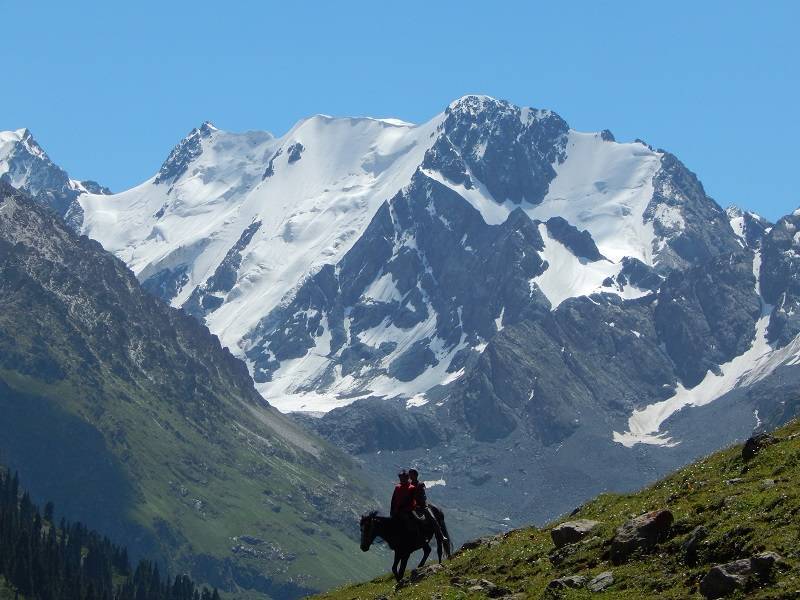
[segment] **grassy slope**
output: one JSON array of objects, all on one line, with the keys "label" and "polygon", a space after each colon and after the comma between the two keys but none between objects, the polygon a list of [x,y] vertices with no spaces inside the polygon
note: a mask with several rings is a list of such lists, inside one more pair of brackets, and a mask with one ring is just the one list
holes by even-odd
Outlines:
[{"label": "grassy slope", "polygon": [[[644,490],[626,495],[604,494],[583,506],[575,516],[563,518],[542,529],[530,528],[516,530],[459,554],[441,571],[398,590],[388,577],[334,591],[322,597],[330,600],[372,598],[383,596],[402,598],[465,598],[482,596],[465,591],[469,585],[455,586],[459,579],[484,579],[530,598],[658,598],[669,599],[702,598],[698,590],[699,581],[712,565],[749,556],[761,550],[774,550],[786,559],[787,567],[778,571],[773,582],[739,597],[768,599],[800,597],[800,422],[796,420],[774,433],[778,442],[763,450],[746,465],[741,458],[741,446],[733,447],[696,462]],[[616,527],[629,518],[658,508],[669,508],[674,514],[673,536],[652,554],[634,556],[626,565],[613,566],[607,559],[608,544]],[[594,519],[603,523],[596,537],[576,545],[577,551],[558,567],[551,565],[547,555],[554,549],[548,529],[560,522],[576,518]],[[545,589],[550,580],[567,575],[593,575],[608,570],[614,571],[615,584],[602,593],[577,590],[555,593]],[[682,546],[690,531],[702,524],[711,532],[700,548],[698,566],[688,567],[683,560]]]}]

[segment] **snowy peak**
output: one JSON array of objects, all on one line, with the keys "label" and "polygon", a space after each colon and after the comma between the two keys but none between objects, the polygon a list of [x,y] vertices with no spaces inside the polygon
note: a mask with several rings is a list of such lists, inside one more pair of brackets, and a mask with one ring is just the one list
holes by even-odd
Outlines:
[{"label": "snowy peak", "polygon": [[168,182],[172,182],[186,172],[190,163],[202,154],[202,141],[211,137],[218,129],[206,120],[199,128],[192,129],[190,133],[174,147],[160,169],[154,181],[156,184]]},{"label": "snowy peak", "polygon": [[500,116],[513,116],[519,118],[523,125],[537,119],[545,118],[553,114],[552,111],[517,106],[505,100],[496,99],[490,96],[473,94],[464,96],[452,102],[445,111],[445,116],[456,119],[466,119],[474,122],[495,120]]},{"label": "snowy peak", "polygon": [[[128,263],[140,279],[176,307],[190,301],[229,347],[235,348],[262,317],[322,266],[336,263],[357,240],[381,204],[409,182],[430,144],[438,121],[416,126],[366,118],[337,118],[318,116],[301,121],[279,139],[265,132],[230,133],[220,130],[194,130],[173,150],[156,178],[115,196],[114,201],[91,195],[81,200],[86,216],[84,231]],[[220,267],[228,274],[222,279],[214,275]],[[260,223],[256,231],[248,229],[255,223]]]},{"label": "snowy peak", "polygon": [[553,111],[522,107],[486,96],[471,95],[458,99],[424,125],[414,125],[391,119],[316,115],[300,121],[279,138],[264,132],[230,133],[206,123],[191,131],[171,152],[155,177],[112,198],[83,193],[79,203],[85,214],[83,231],[127,263],[147,289],[204,321],[232,351],[246,358],[264,396],[282,409],[325,410],[351,402],[357,395],[400,395],[424,404],[428,389],[455,382],[498,333],[526,319],[542,319],[576,296],[609,297],[615,303],[651,295],[668,273],[739,246],[724,213],[708,198],[694,175],[672,156],[638,143],[617,143],[609,133],[578,133]]},{"label": "snowy peak", "polygon": [[555,175],[553,164],[564,160],[563,150],[568,126],[559,116],[547,111],[517,107],[507,102],[484,96],[466,96],[453,103],[447,108],[441,128],[442,133],[426,157],[423,167],[440,173],[449,181],[469,190],[484,187],[489,195],[498,203],[509,201],[516,204],[526,201],[533,204],[539,203],[547,192],[547,187]]},{"label": "snowy peak", "polygon": [[66,172],[51,161],[47,154],[34,138],[29,129],[25,128],[12,131],[0,131],[0,178],[15,188],[25,191],[40,203],[49,207],[65,218],[71,213],[68,221],[75,227],[75,222],[80,220],[80,215],[76,211],[76,199],[79,195],[91,191],[102,194],[111,193],[107,189],[92,181],[79,181],[70,179]]},{"label": "snowy peak", "polygon": [[7,172],[10,168],[9,161],[20,155],[26,155],[43,160],[50,161],[46,154],[33,137],[29,129],[24,128],[12,131],[4,131],[0,132],[0,172]]},{"label": "snowy peak", "polygon": [[33,137],[32,133],[27,128],[24,128],[13,131],[8,131],[0,132],[0,160],[6,160],[9,155],[13,152],[25,152],[36,157],[49,160],[46,154]]},{"label": "snowy peak", "polygon": [[502,100],[498,100],[490,96],[481,94],[467,94],[451,102],[448,106],[445,112],[448,113],[455,112],[476,114],[481,112],[488,106],[512,106],[507,102]]}]

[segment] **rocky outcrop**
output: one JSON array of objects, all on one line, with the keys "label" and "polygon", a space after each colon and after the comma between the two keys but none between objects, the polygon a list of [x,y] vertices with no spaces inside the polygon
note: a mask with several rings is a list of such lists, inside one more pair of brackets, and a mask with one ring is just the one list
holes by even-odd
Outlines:
[{"label": "rocky outcrop", "polygon": [[614,564],[620,564],[626,561],[635,552],[652,550],[656,545],[668,539],[672,523],[674,519],[672,514],[669,510],[664,509],[652,511],[628,521],[618,528],[610,546],[610,558]]},{"label": "rocky outcrop", "polygon": [[[529,281],[544,270],[544,263],[537,253],[544,245],[536,224],[521,210],[513,212],[503,225],[486,225],[479,212],[466,203],[455,192],[418,172],[409,186],[378,211],[366,231],[336,267],[326,266],[301,286],[291,303],[269,313],[249,336],[253,343],[246,355],[253,361],[255,381],[269,381],[283,360],[302,356],[317,344],[316,339],[328,330],[331,337],[327,368],[310,386],[322,392],[336,381],[337,371],[364,382],[363,395],[369,395],[369,381],[384,374],[404,382],[412,380],[427,368],[446,360],[444,372],[453,372],[462,367],[471,347],[497,333],[499,316],[502,312],[501,327],[531,316],[547,314],[548,302],[539,289],[532,290]],[[417,340],[399,349],[397,343],[370,344],[362,337],[376,326],[409,331],[427,321],[432,323]],[[375,289],[375,281],[383,281],[381,289]]]},{"label": "rocky outcrop", "polygon": [[473,188],[472,176],[482,183],[497,202],[508,200],[516,204],[526,201],[535,204],[541,202],[548,190],[550,182],[556,175],[554,165],[564,160],[568,124],[553,112],[533,109],[522,109],[507,102],[483,96],[465,96],[448,107],[441,129],[443,134],[425,156],[422,168],[441,171],[451,182]]},{"label": "rocky outcrop", "polygon": [[[243,231],[240,237],[227,253],[224,259],[217,267],[213,275],[204,283],[194,289],[190,297],[183,305],[184,310],[193,316],[200,318],[204,317],[207,313],[216,310],[223,302],[222,295],[232,290],[237,281],[238,271],[242,261],[243,254],[255,234],[261,226],[261,221],[255,221]],[[174,293],[167,298],[174,297]]]},{"label": "rocky outcrop", "polygon": [[604,571],[591,579],[586,586],[589,591],[596,592],[601,592],[612,586],[615,580],[612,571]]},{"label": "rocky outcrop", "polygon": [[754,250],[760,247],[765,236],[773,225],[766,219],[754,213],[743,210],[735,206],[729,206],[725,210],[735,234],[739,237],[743,246]]},{"label": "rocky outcrop", "polygon": [[584,587],[588,579],[586,576],[578,575],[573,575],[569,576],[566,576],[555,579],[549,582],[548,587],[550,589],[556,590],[579,589]]},{"label": "rocky outcrop", "polygon": [[764,552],[747,559],[742,559],[719,565],[714,566],[700,582],[700,592],[707,598],[712,599],[721,598],[732,594],[737,591],[746,589],[754,581],[763,580],[769,577],[773,569],[781,562],[782,558],[775,552]]},{"label": "rocky outcrop", "polygon": [[729,256],[720,256],[685,271],[675,271],[668,277],[659,290],[654,314],[657,331],[675,365],[678,376],[686,387],[691,387],[700,382],[709,370],[715,371],[719,365],[743,353],[751,345],[755,331],[755,323],[761,313],[761,302],[755,291],[752,253],[738,252]]},{"label": "rocky outcrop", "polygon": [[319,418],[296,413],[295,418],[307,427],[337,445],[352,453],[359,454],[381,450],[404,450],[422,447],[434,447],[446,441],[447,431],[434,415],[425,410],[407,409],[404,401],[389,401],[377,398],[368,398],[355,401],[352,405],[332,410]]},{"label": "rocky outcrop", "polygon": [[766,302],[775,306],[771,316],[768,331],[769,340],[778,347],[783,347],[792,341],[800,332],[800,238],[797,234],[800,229],[800,210],[780,219],[764,237],[761,246],[761,290]]},{"label": "rocky outcrop", "polygon": [[590,261],[606,260],[598,249],[590,233],[586,230],[580,230],[570,224],[562,217],[553,217],[547,220],[546,225],[549,235],[553,238],[560,242],[566,247],[577,257]]},{"label": "rocky outcrop", "polygon": [[657,268],[664,273],[672,269],[681,269],[704,262],[715,256],[736,252],[741,248],[724,211],[714,200],[707,196],[701,182],[677,157],[660,149],[663,153],[660,168],[653,180],[654,194],[645,212],[645,221],[652,221],[656,235],[665,240],[666,244],[658,250]]},{"label": "rocky outcrop", "polygon": [[560,548],[566,545],[578,542],[590,534],[600,523],[596,521],[584,519],[566,522],[554,527],[551,531],[551,537],[556,548]]}]

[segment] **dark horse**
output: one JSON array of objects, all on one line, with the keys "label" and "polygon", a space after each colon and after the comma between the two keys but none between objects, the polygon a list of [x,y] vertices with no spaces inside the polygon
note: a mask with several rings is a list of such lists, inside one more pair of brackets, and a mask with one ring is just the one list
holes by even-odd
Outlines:
[{"label": "dark horse", "polygon": [[[361,536],[361,550],[367,552],[377,536],[382,538],[394,552],[394,561],[392,567],[392,572],[398,582],[402,579],[410,556],[414,552],[421,549],[424,553],[417,568],[423,567],[431,551],[430,540],[434,537],[435,533],[433,525],[427,521],[419,521],[419,525],[422,535],[413,535],[396,519],[379,516],[375,510],[362,517],[360,522]],[[449,536],[442,511],[435,507],[431,507],[444,536],[449,540],[444,544],[437,536],[437,552],[439,563],[441,563],[443,546],[447,557],[450,558],[450,547]]]}]

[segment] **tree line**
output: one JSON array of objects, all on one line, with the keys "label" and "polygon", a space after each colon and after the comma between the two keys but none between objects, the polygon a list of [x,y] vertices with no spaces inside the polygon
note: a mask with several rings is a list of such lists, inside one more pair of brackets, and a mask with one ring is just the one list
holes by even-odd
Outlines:
[{"label": "tree line", "polygon": [[54,520],[54,505],[48,501],[43,512],[32,501],[28,493],[21,490],[18,475],[0,466],[0,579],[4,578],[18,599],[35,600],[219,600],[218,591],[198,586],[186,575],[179,575],[173,578],[161,574],[157,563],[141,559],[133,569],[126,548],[118,545],[79,522],[71,523],[62,518],[57,526]]}]

